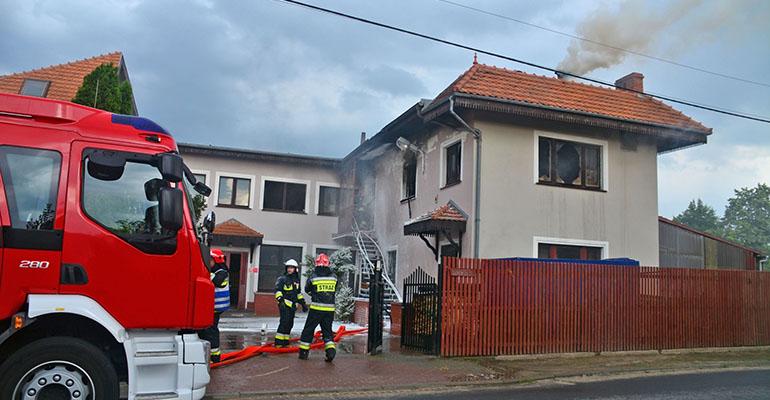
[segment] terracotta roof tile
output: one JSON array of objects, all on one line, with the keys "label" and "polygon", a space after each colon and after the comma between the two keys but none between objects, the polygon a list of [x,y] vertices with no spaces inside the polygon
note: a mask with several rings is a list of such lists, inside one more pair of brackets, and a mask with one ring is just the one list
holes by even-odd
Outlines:
[{"label": "terracotta roof tile", "polygon": [[23,83],[25,79],[35,79],[51,81],[46,97],[64,101],[71,101],[75,96],[85,77],[99,66],[105,63],[119,67],[123,57],[120,51],[71,62],[8,75],[0,76],[0,92],[19,94]]},{"label": "terracotta roof tile", "polygon": [[262,238],[265,236],[263,234],[257,231],[252,229],[240,222],[235,219],[230,219],[226,221],[216,225],[214,231],[214,235],[232,236],[251,237],[255,237]]},{"label": "terracotta roof tile", "polygon": [[406,222],[405,225],[407,225],[428,220],[441,221],[452,221],[467,222],[467,216],[454,202],[450,201],[450,202],[431,211]]},{"label": "terracotta roof tile", "polygon": [[663,102],[644,95],[623,90],[579,83],[557,78],[537,75],[481,64],[475,64],[436,97],[436,103],[454,93],[460,93],[520,102],[568,111],[576,111],[625,120],[657,125],[662,125],[697,131],[709,134],[712,130]]}]

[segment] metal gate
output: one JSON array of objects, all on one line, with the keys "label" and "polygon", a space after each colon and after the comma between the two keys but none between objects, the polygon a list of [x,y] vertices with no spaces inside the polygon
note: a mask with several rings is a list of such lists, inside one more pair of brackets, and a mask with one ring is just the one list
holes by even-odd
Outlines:
[{"label": "metal gate", "polygon": [[404,280],[401,346],[417,349],[429,354],[438,354],[440,349],[440,300],[441,292],[437,280],[419,268],[411,274]]}]

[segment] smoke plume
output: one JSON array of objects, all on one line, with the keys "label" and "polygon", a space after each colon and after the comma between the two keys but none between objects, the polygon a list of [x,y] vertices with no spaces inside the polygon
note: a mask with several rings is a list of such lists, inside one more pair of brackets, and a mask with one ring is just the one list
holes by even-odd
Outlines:
[{"label": "smoke plume", "polygon": [[[653,47],[659,39],[665,39],[667,48],[664,52],[681,52],[705,39],[714,39],[716,29],[732,23],[739,17],[745,18],[751,11],[751,1],[719,2],[705,2],[701,0],[674,0],[659,8],[644,0],[628,0],[612,8],[605,6],[591,15],[578,26],[575,35],[597,42],[620,48],[616,49],[581,40],[573,39],[568,47],[567,54],[558,66],[558,69],[577,74],[586,74],[596,69],[607,68],[620,63],[631,54],[618,49],[625,49],[643,54],[657,53]],[[668,54],[675,58],[677,54]]]}]

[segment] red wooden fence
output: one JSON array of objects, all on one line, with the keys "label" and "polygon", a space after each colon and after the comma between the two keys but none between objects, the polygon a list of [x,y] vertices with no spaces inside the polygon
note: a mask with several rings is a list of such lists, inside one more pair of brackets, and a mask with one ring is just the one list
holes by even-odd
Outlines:
[{"label": "red wooden fence", "polygon": [[612,266],[521,261],[445,258],[442,279],[441,354],[445,356],[460,356],[614,351],[683,348],[770,345],[770,273],[756,271],[679,269],[673,268]]}]

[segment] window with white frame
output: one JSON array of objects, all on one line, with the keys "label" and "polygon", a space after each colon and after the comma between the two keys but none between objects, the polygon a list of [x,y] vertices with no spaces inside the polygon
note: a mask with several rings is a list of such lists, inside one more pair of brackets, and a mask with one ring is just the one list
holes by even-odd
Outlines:
[{"label": "window with white frame", "polygon": [[206,174],[197,173],[193,173],[193,175],[195,178],[197,182],[201,182],[205,184],[207,184],[206,179]]},{"label": "window with white frame", "polygon": [[443,187],[451,186],[460,183],[462,178],[461,175],[462,141],[457,141],[443,148],[444,170],[443,183]]},{"label": "window with white frame", "polygon": [[609,243],[604,241],[542,237],[533,237],[534,257],[546,259],[563,259],[586,260],[600,260],[607,257],[608,251]]},{"label": "window with white frame", "polygon": [[227,176],[221,176],[219,179],[217,206],[248,208],[250,204],[251,183],[251,179],[231,177]]},{"label": "window with white frame", "polygon": [[537,162],[538,174],[537,182],[543,184],[588,189],[602,189],[604,176],[603,177],[604,155],[603,146],[598,144],[567,140],[545,136],[538,136],[537,149],[538,158]]},{"label": "window with white frame", "polygon": [[339,209],[339,187],[320,185],[318,189],[319,190],[318,197],[318,215],[333,216],[337,216]]},{"label": "window with white frame", "polygon": [[263,210],[301,213],[305,212],[307,185],[302,183],[297,183],[269,180],[264,180],[263,203]]}]

